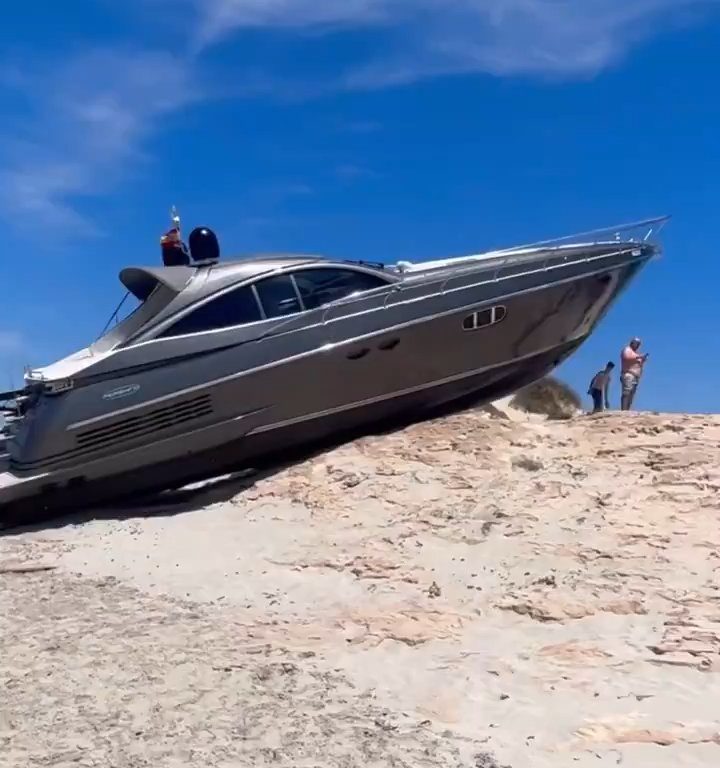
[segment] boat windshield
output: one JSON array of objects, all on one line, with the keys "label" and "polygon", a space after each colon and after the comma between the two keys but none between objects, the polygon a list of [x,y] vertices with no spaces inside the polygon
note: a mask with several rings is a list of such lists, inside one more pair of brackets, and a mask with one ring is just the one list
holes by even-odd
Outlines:
[{"label": "boat windshield", "polygon": [[[123,319],[119,319],[120,306],[110,319],[116,323],[100,336],[90,347],[90,353],[99,353],[108,352],[134,335],[174,299],[177,294],[159,282],[149,295],[147,299],[138,303]],[[139,301],[132,294],[128,293],[126,300],[137,302]]]}]

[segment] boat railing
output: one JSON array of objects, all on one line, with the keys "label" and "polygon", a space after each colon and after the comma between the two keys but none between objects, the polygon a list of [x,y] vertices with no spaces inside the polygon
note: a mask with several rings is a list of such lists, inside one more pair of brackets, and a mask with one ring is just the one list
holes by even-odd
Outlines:
[{"label": "boat railing", "polygon": [[[618,249],[614,251],[605,251],[599,256],[588,253],[578,258],[565,258],[560,266],[566,266],[614,256],[633,251],[637,246],[651,244],[657,240],[660,233],[669,220],[669,215],[631,223],[587,231],[557,238],[506,248],[468,257],[466,269],[458,270],[461,260],[456,260],[454,265],[438,268],[437,281],[442,283],[439,293],[444,293],[452,280],[476,271],[479,266],[492,264],[495,268],[492,275],[486,282],[495,282],[499,279],[501,271],[512,263],[534,260],[537,256],[538,251],[546,251],[546,257],[542,263],[529,272],[544,272],[552,268],[551,262],[556,262],[559,252],[566,248],[570,250],[573,246],[606,244],[613,242],[618,242]],[[386,308],[394,292],[390,292],[385,301]],[[446,275],[448,269],[452,269],[452,275]],[[518,273],[512,276],[516,277],[525,273]]]},{"label": "boat railing", "polygon": [[[544,272],[553,268],[551,262],[555,262],[563,248],[569,249],[573,246],[618,243],[618,250],[606,251],[599,255],[586,254],[575,258],[568,256],[557,267],[593,261],[631,252],[640,246],[654,243],[671,216],[664,216],[631,223],[592,230],[548,240],[503,249],[467,257],[467,269],[458,269],[464,260],[460,258],[438,268],[430,283],[442,283],[438,293],[444,293],[452,280],[463,277],[491,264],[495,267],[492,273],[483,283],[497,282],[503,269],[511,263],[535,260],[539,251],[546,251],[547,255],[543,262],[527,272],[513,273],[513,278],[532,272]],[[406,279],[413,274],[405,273],[405,279],[363,294],[363,300],[374,294],[382,295],[385,290],[383,309],[387,309],[392,299],[408,291],[411,285]],[[326,324],[334,310],[355,301],[357,297],[349,297],[328,306],[323,312],[321,323]],[[427,285],[427,280],[422,280],[423,285]],[[452,274],[447,274],[450,269]]]},{"label": "boat railing", "polygon": [[[517,246],[497,251],[494,253],[503,253],[513,251],[538,248],[560,244],[579,244],[588,242],[588,238],[592,238],[591,242],[601,243],[613,240],[620,242],[650,242],[658,236],[671,217],[668,215],[629,223],[595,229],[560,237]],[[634,232],[635,236],[630,235]]]}]

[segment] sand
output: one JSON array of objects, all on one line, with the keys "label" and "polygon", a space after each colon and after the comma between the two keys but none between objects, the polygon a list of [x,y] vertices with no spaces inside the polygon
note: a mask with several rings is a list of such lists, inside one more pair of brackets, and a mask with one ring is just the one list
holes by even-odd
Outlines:
[{"label": "sand", "polygon": [[720,474],[720,417],[609,414],[554,423],[500,409],[454,415],[388,435],[369,437],[264,476],[237,476],[149,503],[63,520],[32,531],[5,533],[0,543],[0,636],[0,766],[307,767],[441,766],[471,768],[546,768],[626,765],[638,768],[720,765],[720,536],[718,525]]}]

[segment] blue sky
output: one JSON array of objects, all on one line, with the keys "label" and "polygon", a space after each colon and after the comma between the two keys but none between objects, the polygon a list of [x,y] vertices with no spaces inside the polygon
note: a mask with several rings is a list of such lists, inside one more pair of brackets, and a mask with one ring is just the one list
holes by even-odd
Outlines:
[{"label": "blue sky", "polygon": [[125,264],[156,264],[170,205],[177,204],[187,229],[202,223],[218,231],[225,253],[288,250],[388,261],[439,257],[522,243],[666,213],[675,216],[665,233],[665,257],[649,266],[584,348],[563,368],[562,375],[584,392],[588,377],[636,333],[653,355],[637,406],[665,410],[717,411],[720,388],[720,343],[715,322],[720,275],[716,225],[720,200],[720,0],[230,0],[75,0],[71,3],[17,4],[4,9],[0,41],[0,212],[3,228],[3,295],[0,301],[0,385],[20,382],[23,363],[42,364],[82,346],[98,334],[122,293],[116,274]]}]

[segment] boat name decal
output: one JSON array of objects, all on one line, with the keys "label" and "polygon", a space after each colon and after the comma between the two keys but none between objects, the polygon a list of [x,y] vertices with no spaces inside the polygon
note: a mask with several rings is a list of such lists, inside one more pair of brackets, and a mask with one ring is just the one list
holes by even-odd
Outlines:
[{"label": "boat name decal", "polygon": [[140,385],[135,384],[133,385],[126,385],[107,392],[102,396],[104,400],[114,400],[130,396],[139,391]]}]

